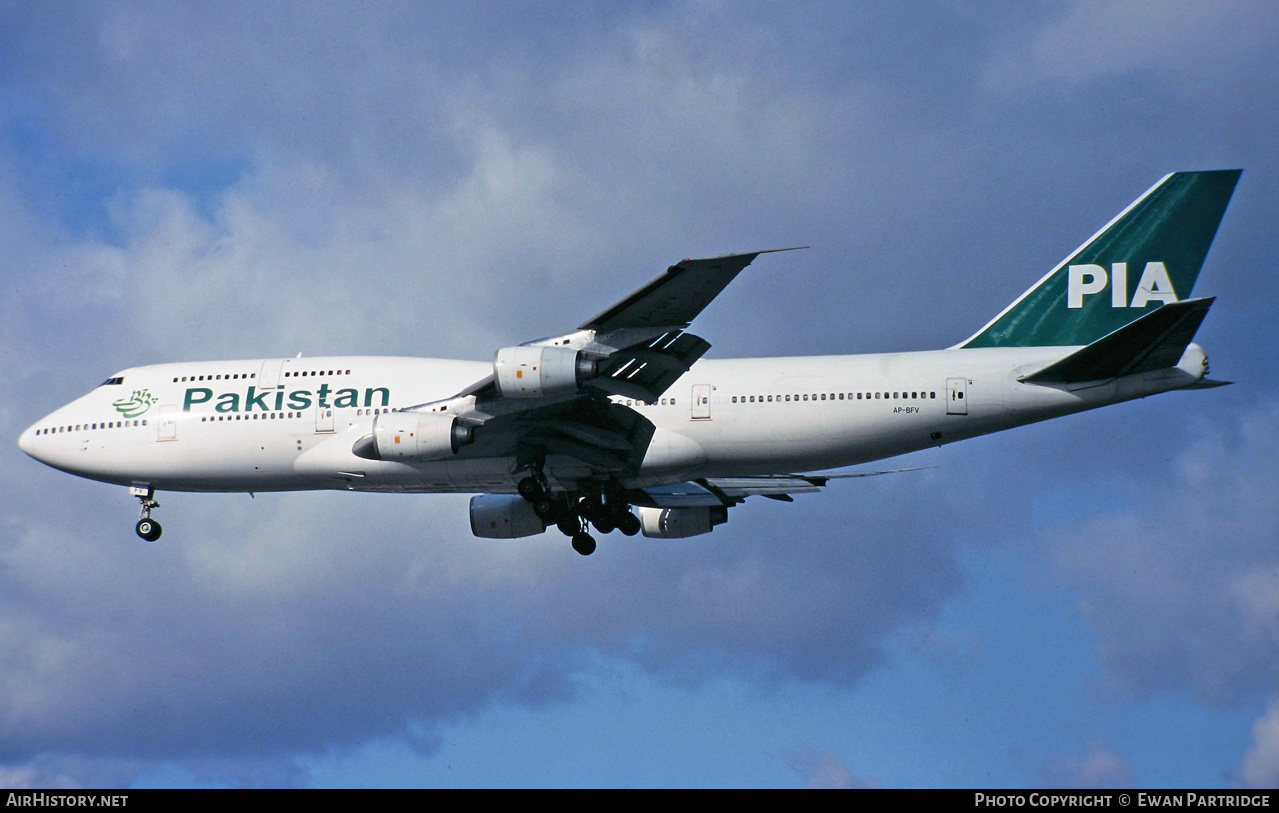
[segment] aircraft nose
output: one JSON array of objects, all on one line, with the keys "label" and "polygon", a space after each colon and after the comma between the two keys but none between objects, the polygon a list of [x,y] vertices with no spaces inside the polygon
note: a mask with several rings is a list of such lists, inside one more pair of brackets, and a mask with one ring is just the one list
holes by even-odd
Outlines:
[{"label": "aircraft nose", "polygon": [[50,425],[53,415],[45,417],[22,432],[18,439],[18,448],[29,456],[42,463],[49,464],[49,444],[40,442],[39,434],[45,426]]},{"label": "aircraft nose", "polygon": [[33,442],[36,430],[35,425],[23,431],[18,440],[18,445],[20,450],[32,457],[36,457],[34,450],[34,446]]}]

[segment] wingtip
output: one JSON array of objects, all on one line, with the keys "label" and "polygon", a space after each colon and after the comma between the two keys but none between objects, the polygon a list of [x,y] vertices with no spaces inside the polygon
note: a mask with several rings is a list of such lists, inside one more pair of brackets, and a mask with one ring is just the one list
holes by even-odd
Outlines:
[{"label": "wingtip", "polygon": [[699,257],[686,257],[678,263],[673,268],[685,263],[698,261],[702,262],[710,260],[715,260],[749,256],[753,257],[763,254],[807,249],[811,247],[806,245],[804,246],[798,246],[767,249],[744,252],[735,252],[719,255],[715,255]]}]

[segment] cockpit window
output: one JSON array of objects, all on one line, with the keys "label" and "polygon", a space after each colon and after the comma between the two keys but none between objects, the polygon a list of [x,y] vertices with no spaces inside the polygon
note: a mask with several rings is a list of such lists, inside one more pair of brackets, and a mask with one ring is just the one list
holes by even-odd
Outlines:
[{"label": "cockpit window", "polygon": [[119,385],[123,383],[124,379],[123,377],[112,377],[103,382],[102,386],[115,385]]}]

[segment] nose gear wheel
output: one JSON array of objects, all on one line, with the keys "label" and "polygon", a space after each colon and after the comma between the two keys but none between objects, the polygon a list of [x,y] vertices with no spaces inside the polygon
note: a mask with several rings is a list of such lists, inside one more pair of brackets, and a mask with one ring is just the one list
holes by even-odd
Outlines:
[{"label": "nose gear wheel", "polygon": [[162,527],[158,521],[151,519],[151,511],[160,505],[154,498],[154,490],[148,489],[134,489],[134,494],[141,502],[140,518],[135,527],[135,531],[139,537],[147,541],[155,541],[159,539],[162,533]]}]

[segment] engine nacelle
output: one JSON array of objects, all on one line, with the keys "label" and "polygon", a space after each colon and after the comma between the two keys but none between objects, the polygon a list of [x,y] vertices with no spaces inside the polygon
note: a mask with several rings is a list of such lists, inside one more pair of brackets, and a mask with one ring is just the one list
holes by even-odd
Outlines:
[{"label": "engine nacelle", "polygon": [[483,494],[472,497],[470,504],[470,520],[472,532],[476,537],[502,539],[519,538],[543,533],[548,525],[534,513],[532,504],[519,495]]},{"label": "engine nacelle", "polygon": [[710,533],[714,526],[727,522],[727,508],[722,506],[695,506],[691,507],[667,508],[638,507],[643,535],[647,537],[662,538],[684,538]]},{"label": "engine nacelle", "polygon": [[574,392],[587,380],[596,376],[597,366],[595,361],[568,347],[516,346],[499,349],[495,357],[494,364],[495,382],[504,397],[531,398]]},{"label": "engine nacelle", "polygon": [[375,417],[372,434],[358,442],[353,450],[356,455],[373,459],[427,461],[445,459],[453,456],[457,450],[473,441],[473,429],[460,423],[455,416],[449,413],[387,412]]}]

